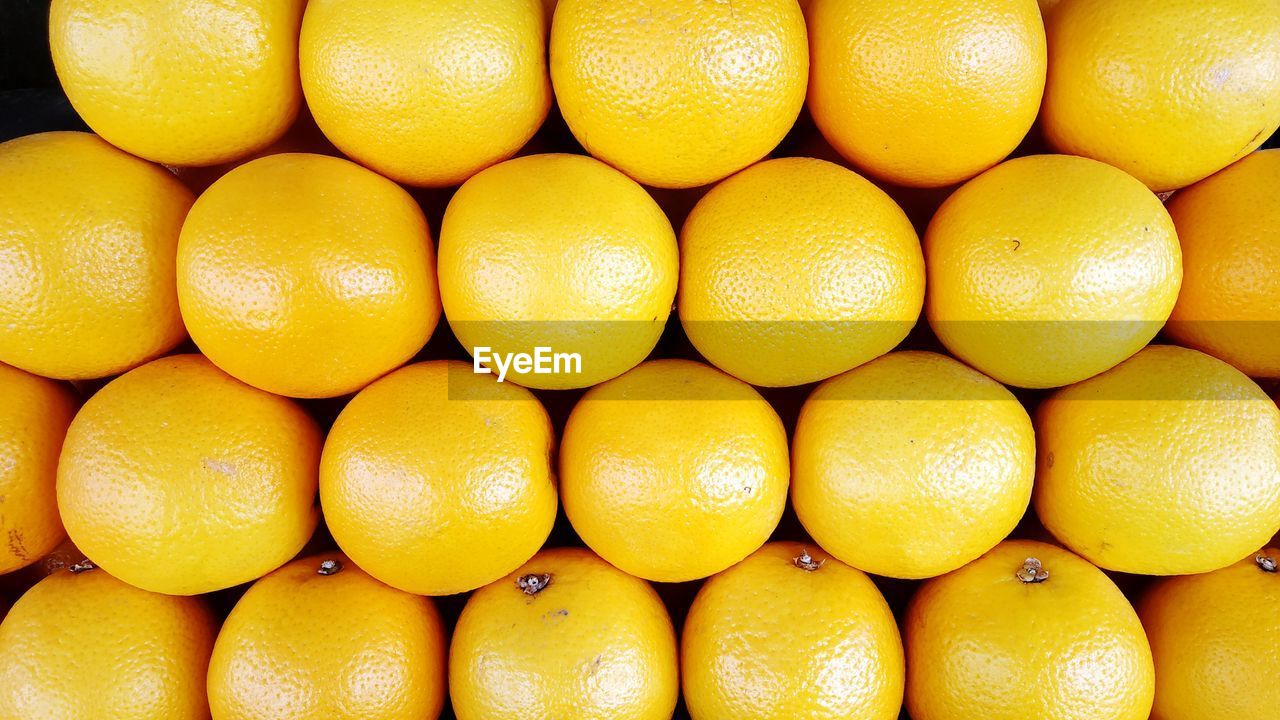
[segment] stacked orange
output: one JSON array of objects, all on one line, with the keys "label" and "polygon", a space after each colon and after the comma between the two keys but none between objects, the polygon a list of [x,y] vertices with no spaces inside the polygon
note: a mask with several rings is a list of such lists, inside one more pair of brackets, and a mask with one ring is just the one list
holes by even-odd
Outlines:
[{"label": "stacked orange", "polygon": [[333,720],[385,718],[761,719],[982,720],[1274,720],[1280,664],[1280,484],[1280,409],[1267,393],[1280,371],[1280,150],[1257,150],[1280,125],[1280,0],[932,0],[901,8],[867,0],[426,0],[368,5],[348,0],[52,0],[50,54],[67,97],[92,132],[46,132],[0,143],[0,608],[0,720]]}]

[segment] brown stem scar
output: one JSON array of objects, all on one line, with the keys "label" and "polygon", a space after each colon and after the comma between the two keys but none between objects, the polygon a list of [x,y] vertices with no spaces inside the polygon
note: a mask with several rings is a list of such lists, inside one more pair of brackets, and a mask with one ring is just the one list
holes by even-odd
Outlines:
[{"label": "brown stem scar", "polygon": [[534,596],[546,588],[551,582],[552,576],[548,573],[540,574],[529,574],[521,576],[517,579],[517,585],[523,593],[530,596]]},{"label": "brown stem scar", "polygon": [[1049,574],[1039,559],[1033,557],[1025,558],[1023,565],[1014,573],[1016,578],[1025,584],[1036,584],[1044,582],[1049,579]]}]

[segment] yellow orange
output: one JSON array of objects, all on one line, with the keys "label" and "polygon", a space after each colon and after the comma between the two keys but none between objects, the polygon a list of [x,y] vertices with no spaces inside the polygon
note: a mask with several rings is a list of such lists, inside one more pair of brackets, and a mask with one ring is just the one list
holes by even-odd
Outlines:
[{"label": "yellow orange", "polygon": [[1168,207],[1177,228],[1183,254],[1184,280],[1166,332],[1177,342],[1227,361],[1252,377],[1280,377],[1280,148],[1253,153],[1219,173],[1175,194]]},{"label": "yellow orange", "polygon": [[758,0],[748,3],[708,2],[704,0],[560,0],[556,7],[550,41],[550,71],[559,107],[570,130],[589,152],[647,185],[672,188],[692,187],[714,182],[756,161],[774,149],[794,123],[805,99],[808,68],[808,48],[803,12],[794,0]]},{"label": "yellow orange", "polygon": [[1269,717],[1280,704],[1280,686],[1269,680],[1280,665],[1280,624],[1275,611],[1280,605],[1280,548],[1263,549],[1226,568],[1208,573],[1159,580],[1147,590],[1137,608],[1150,640],[1155,663],[1156,689],[1152,720],[1198,720],[1205,718],[1248,720]]},{"label": "yellow orange", "polygon": [[169,171],[121,152],[94,135],[76,132],[51,132],[22,137],[0,145],[0,219],[0,359],[35,374],[63,379],[89,379],[118,374],[166,352],[186,337],[174,288],[176,246],[181,225],[195,198]]},{"label": "yellow orange", "polygon": [[178,249],[178,291],[183,317],[194,341],[215,365],[244,382],[276,394],[298,397],[329,397],[353,392],[408,360],[425,344],[439,319],[440,307],[434,272],[434,251],[423,212],[407,192],[388,180],[345,159],[293,152],[265,157],[235,168],[213,184],[196,202],[183,227]]},{"label": "yellow orange", "polygon": [[667,611],[649,584],[620,571],[584,549],[561,548],[542,551],[514,573],[473,593],[464,607],[452,637],[449,659],[449,687],[453,710],[459,720],[543,720],[547,718],[573,718],[577,720],[669,720],[675,707],[679,685],[676,638]]},{"label": "yellow orange", "polygon": [[845,157],[869,173],[900,185],[934,187],[959,183],[998,163],[1018,145],[1036,118],[1045,84],[1046,64],[1045,33],[1035,0],[932,0],[905,4],[863,0],[813,0],[806,9],[813,58],[808,104],[814,120],[831,144]]},{"label": "yellow orange", "polygon": [[738,564],[709,579],[698,592],[684,624],[681,646],[683,694],[692,720],[821,720],[829,718],[858,718],[862,720],[896,720],[902,703],[904,678],[904,652],[895,619],[880,592],[867,576],[816,549],[796,543],[769,543]]},{"label": "yellow orange", "polygon": [[429,599],[396,590],[375,580],[340,554],[330,553],[296,560],[254,583],[231,611],[214,645],[208,673],[208,692],[213,720],[332,720],[336,718],[374,717],[387,720],[416,720],[439,717],[445,694],[445,632],[436,609]]},{"label": "yellow orange", "polygon": [[654,360],[589,391],[574,408],[565,426],[560,456],[561,489],[566,515],[582,539],[604,559],[632,575],[656,581],[677,582],[702,578],[728,568],[761,546],[776,526],[785,505],[789,472],[786,433],[775,411],[752,387],[712,368],[689,360]]},{"label": "yellow orange", "polygon": [[1039,405],[1036,417],[1039,447],[1034,503],[1042,523],[1063,543],[1101,568],[1150,575],[1197,574],[1223,568],[1265,544],[1280,528],[1280,411],[1259,387],[1228,364],[1196,351],[1172,346],[1150,346],[1109,372],[1057,392]]},{"label": "yellow orange", "polygon": [[509,157],[530,139],[545,117],[552,101],[546,61],[547,20],[540,0],[396,0],[371,4],[358,0],[313,0],[307,4],[300,40],[300,70],[307,103],[321,129],[345,154],[388,177],[411,185],[436,186],[456,185],[484,167]]},{"label": "yellow orange", "polygon": [[1000,545],[966,567],[926,583],[912,599],[904,623],[907,664],[906,705],[912,720],[1147,720],[1153,697],[1152,653],[1140,622],[1128,600],[1105,574],[1082,559],[1055,546],[1029,541],[1011,541]]},{"label": "yellow orange", "polygon": [[926,352],[894,352],[821,384],[805,402],[796,427],[792,454],[793,474],[792,499],[797,515],[815,541],[844,562],[873,574],[902,578],[934,577],[958,568],[990,550],[1013,530],[1028,507],[1035,468],[1035,439],[1030,418],[1018,400],[1000,384],[948,357]]},{"label": "yellow orange", "polygon": [[481,357],[533,354],[537,347],[579,356],[578,364],[547,362],[545,375],[532,366],[506,375],[511,380],[534,388],[561,389],[591,386],[625,372],[643,360],[655,346],[671,311],[679,270],[678,247],[669,221],[646,191],[623,174],[594,159],[576,155],[550,154],[516,158],[482,171],[466,182],[454,195],[443,217],[439,253],[440,288],[445,314],[455,335],[469,353],[487,347]]},{"label": "yellow orange", "polygon": [[303,96],[299,87],[297,41],[305,0],[54,0],[50,13],[50,48],[61,85],[79,115],[93,130],[115,145],[137,156],[172,165],[213,165],[247,155],[267,145],[284,133],[297,114]]},{"label": "yellow orange", "polygon": [[53,550],[65,537],[57,506],[55,484],[58,458],[65,434],[77,407],[76,395],[68,385],[30,374],[4,364],[0,364],[0,465],[0,540],[0,575],[32,564]]},{"label": "yellow orange", "polygon": [[1158,198],[1135,179],[1114,168],[1085,158],[1043,155],[1019,158],[999,165],[966,184],[946,200],[930,222],[924,241],[925,262],[929,270],[925,310],[934,332],[952,354],[1002,383],[1029,388],[1057,387],[1079,381],[1109,369],[1145,346],[1161,328],[1175,304],[1181,279],[1181,256],[1174,224]]},{"label": "yellow orange", "polygon": [[546,540],[556,516],[557,500],[553,463],[554,435],[547,412],[528,389],[474,373],[472,367],[460,362],[433,361],[404,367],[371,384],[345,407],[328,435],[321,461],[320,492],[327,526],[343,550],[373,576],[399,589],[420,594],[443,595],[468,591],[499,579],[532,557]]},{"label": "yellow orange", "polygon": [[1047,17],[1048,76],[1041,120],[1046,138],[1058,151],[1097,159],[1125,170],[1158,192],[1180,188],[1210,175],[1259,147],[1280,125],[1280,0],[1217,0],[1209,4],[1198,0],[1074,0],[1058,4]]},{"label": "yellow orange", "polygon": [[699,200],[682,227],[679,316],[689,338],[702,355],[719,368],[757,386],[789,386],[822,380],[885,353],[904,339],[919,316],[924,295],[924,266],[917,235],[901,209],[876,186],[836,164],[809,158],[786,158],[761,162],[723,181]]},{"label": "yellow orange", "polygon": [[114,380],[87,401],[69,427],[58,466],[57,491],[60,512],[70,538],[92,560],[131,585],[158,592],[185,595],[207,593],[256,579],[292,558],[312,534],[318,514],[314,504],[321,439],[316,423],[290,401],[252,388],[223,373],[199,355],[179,355],[156,360]]},{"label": "yellow orange", "polygon": [[0,720],[56,719],[61,720],[200,720],[210,718],[206,696],[206,674],[217,628],[216,621],[202,599],[162,595],[132,587],[101,570],[82,565],[74,571],[64,569],[43,579],[18,600],[0,625]]}]

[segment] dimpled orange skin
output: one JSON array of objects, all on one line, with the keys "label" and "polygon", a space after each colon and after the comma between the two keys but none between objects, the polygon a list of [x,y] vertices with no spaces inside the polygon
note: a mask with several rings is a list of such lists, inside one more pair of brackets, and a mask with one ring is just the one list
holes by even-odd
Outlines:
[{"label": "dimpled orange skin", "polygon": [[1128,174],[1085,158],[1041,155],[1009,160],[967,183],[946,200],[930,222],[924,241],[925,264],[929,268],[925,310],[932,328],[951,354],[1004,384],[1030,388],[1058,387],[1083,380],[1110,368],[1144,347],[1160,330],[1175,304],[1182,275],[1180,250],[1174,225],[1159,199]]},{"label": "dimpled orange skin", "polygon": [[76,574],[64,569],[45,578],[18,600],[0,625],[0,720],[30,720],[37,718],[64,720],[198,720],[210,718],[206,696],[206,674],[218,624],[202,599],[156,594],[127,585],[99,568]]},{"label": "dimpled orange skin", "polygon": [[300,70],[307,103],[323,131],[345,154],[386,176],[411,185],[444,186],[460,184],[478,170],[509,157],[531,138],[546,117],[552,98],[546,63],[547,22],[540,0],[396,0],[371,5],[361,0],[314,0],[307,5],[300,43]]},{"label": "dimpled orange skin", "polygon": [[761,546],[776,527],[785,505],[789,474],[786,433],[775,411],[751,386],[698,362],[670,359],[647,362],[619,378],[591,389],[574,408],[564,429],[560,457],[561,490],[566,516],[585,543],[610,563],[635,576],[662,582],[681,582],[709,576],[736,563]]},{"label": "dimpled orange skin", "polygon": [[33,375],[0,363],[0,459],[0,535],[0,574],[8,573],[34,563],[54,549],[65,537],[56,502],[55,480],[58,457],[65,433],[77,409],[76,396],[69,385]]},{"label": "dimpled orange skin", "polygon": [[1151,643],[1156,669],[1156,696],[1151,720],[1259,720],[1273,715],[1280,702],[1280,685],[1274,682],[1275,671],[1280,665],[1280,621],[1275,613],[1280,604],[1280,576],[1267,561],[1280,562],[1280,548],[1267,548],[1223,569],[1209,573],[1160,580],[1147,590],[1137,608]]},{"label": "dimpled orange skin", "polygon": [[186,337],[174,288],[174,254],[180,228],[194,197],[170,172],[118,150],[92,134],[76,132],[50,132],[22,137],[0,145],[0,296],[0,361],[43,376],[64,379],[90,379],[121,373],[167,351]]},{"label": "dimpled orange skin", "polygon": [[1280,377],[1280,334],[1275,327],[1280,318],[1280,148],[1256,152],[1215,175],[1175,194],[1168,207],[1177,227],[1183,253],[1184,277],[1181,291],[1166,331],[1175,341],[1227,361],[1251,377]]},{"label": "dimpled orange skin", "polygon": [[1280,410],[1257,385],[1229,365],[1197,351],[1171,346],[1150,346],[1110,372],[1057,392],[1038,406],[1036,419],[1039,447],[1034,503],[1041,522],[1063,543],[1101,568],[1145,575],[1175,575],[1201,573],[1223,568],[1266,543],[1280,528]]},{"label": "dimpled orange skin", "polygon": [[924,295],[925,269],[917,235],[902,210],[878,188],[847,169],[825,161],[808,158],[785,158],[761,162],[723,181],[700,199],[682,227],[679,317],[692,343],[712,364],[757,386],[791,386],[825,379],[887,352],[904,339],[919,317]]},{"label": "dimpled orange skin", "polygon": [[408,193],[390,181],[344,159],[293,152],[261,158],[234,169],[218,180],[199,198],[184,225],[178,249],[178,293],[184,319],[194,341],[211,361],[240,380],[272,393],[295,397],[330,397],[353,392],[408,360],[426,343],[439,320],[440,306],[434,271],[434,252],[424,214]]},{"label": "dimpled orange skin", "polygon": [[437,611],[429,599],[396,590],[374,579],[341,554],[329,553],[296,560],[257,581],[241,598],[225,622],[214,647],[209,669],[208,691],[213,720],[329,720],[335,718],[377,718],[381,720],[419,720],[439,717],[445,696],[446,634]]},{"label": "dimpled orange skin", "polygon": [[298,75],[297,40],[305,0],[53,0],[50,13],[50,47],[60,83],[78,114],[92,129],[113,144],[137,156],[171,165],[211,165],[229,161],[264,147],[283,134],[297,115],[302,98]]},{"label": "dimpled orange skin", "polygon": [[[583,548],[556,548],[542,551],[517,571],[475,592],[469,599],[454,630],[449,655],[449,692],[457,720],[543,720],[547,718],[572,718],[576,720],[670,720],[679,692],[677,645],[669,614],[650,585],[617,569]],[[528,575],[549,576],[549,584],[533,595],[525,594],[517,580]]]},{"label": "dimpled orange skin", "polygon": [[[907,661],[906,706],[913,720],[1147,720],[1152,703],[1153,675],[1151,651],[1138,618],[1128,600],[1105,574],[1072,553],[1044,543],[1020,540],[1005,542],[964,568],[925,583],[914,597],[903,620]],[[1049,578],[1041,583],[1026,584],[1016,576],[1027,558],[1038,559]]]},{"label": "dimpled orange skin", "polygon": [[553,464],[554,435],[548,415],[536,398],[522,387],[479,374],[468,363],[435,361],[403,367],[367,387],[346,406],[329,433],[321,460],[320,491],[327,526],[345,552],[375,577],[401,590],[430,596],[466,592],[499,579],[532,557],[550,533],[558,508]]},{"label": "dimpled orange skin", "polygon": [[865,574],[826,555],[814,546],[783,542],[766,544],[748,558],[708,580],[698,592],[685,622],[681,641],[683,694],[693,720],[825,720],[830,719],[897,720],[903,697],[904,653],[896,621],[880,592]]},{"label": "dimpled orange skin", "polygon": [[1120,167],[1159,192],[1180,188],[1206,177],[1259,147],[1280,125],[1280,0],[1223,0],[1209,4],[1195,0],[1074,0],[1059,4],[1047,18],[1049,65],[1041,122],[1048,142],[1060,152],[1090,157]]},{"label": "dimpled orange skin", "polygon": [[459,189],[447,207],[441,227],[438,268],[444,312],[456,337],[468,352],[489,346],[493,353],[532,352],[537,345],[581,356],[581,373],[570,367],[550,374],[510,371],[506,379],[534,388],[557,389],[589,387],[619,375],[641,362],[654,348],[671,311],[679,273],[679,252],[670,221],[644,189],[621,173],[592,158],[561,153],[518,157],[478,173]]},{"label": "dimpled orange skin", "polygon": [[314,422],[292,402],[249,387],[222,372],[200,355],[180,355],[158,359],[111,382],[85,403],[67,432],[58,467],[57,492],[61,515],[71,540],[95,563],[132,585],[157,592],[184,595],[207,593],[253,580],[283,564],[300,550],[316,526],[318,513],[314,505],[322,435]]},{"label": "dimpled orange skin", "polygon": [[1015,528],[1029,504],[1035,468],[1035,440],[1031,420],[1018,400],[1001,385],[950,358],[932,352],[893,352],[820,385],[803,405],[793,440],[792,500],[798,517],[815,541],[844,562],[877,575],[915,579],[937,576],[960,567],[991,549]]},{"label": "dimpled orange skin", "polygon": [[550,36],[550,71],[559,107],[570,130],[589,152],[647,185],[668,188],[695,187],[719,180],[756,161],[774,149],[795,122],[805,99],[809,61],[804,15],[795,0],[758,0],[748,3],[709,2],[704,0],[559,0]]},{"label": "dimpled orange skin", "polygon": [[963,181],[998,163],[1018,146],[1037,116],[1044,87],[1046,68],[1045,34],[1035,0],[935,0],[903,6],[871,0],[813,0],[807,10],[813,64],[808,102],[814,121],[831,144],[846,158],[869,173],[899,185],[937,188]]}]

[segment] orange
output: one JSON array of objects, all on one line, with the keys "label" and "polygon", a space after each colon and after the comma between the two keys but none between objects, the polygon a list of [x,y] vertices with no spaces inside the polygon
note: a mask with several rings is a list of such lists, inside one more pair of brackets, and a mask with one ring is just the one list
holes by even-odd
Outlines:
[{"label": "orange", "polygon": [[434,251],[423,212],[407,192],[388,180],[344,159],[298,153],[268,156],[240,166],[216,181],[197,201],[183,227],[178,250],[178,292],[183,315],[193,340],[214,364],[244,382],[276,394],[298,397],[330,397],[353,392],[408,360],[425,344],[439,320],[440,308],[434,272]]},{"label": "orange", "polygon": [[[478,364],[500,372],[492,358],[533,355],[540,346],[548,353],[546,364],[509,371],[504,378],[534,388],[561,389],[591,386],[625,372],[643,360],[655,346],[671,311],[679,270],[678,250],[672,226],[657,204],[638,184],[605,164],[581,155],[549,154],[516,158],[482,171],[466,182],[454,195],[443,217],[439,253],[440,288],[445,314],[456,337]],[[566,355],[563,364],[554,358],[553,352]]]},{"label": "orange", "polygon": [[0,363],[0,461],[0,546],[0,574],[8,573],[36,562],[55,548],[65,537],[56,502],[55,482],[58,457],[66,431],[77,409],[76,395],[68,385],[32,375]]},{"label": "orange", "polygon": [[419,720],[439,717],[445,694],[445,631],[432,601],[381,584],[339,554],[331,553],[296,560],[255,582],[234,607],[219,633],[209,665],[208,694],[214,720],[329,720],[339,718],[378,718],[382,720]]},{"label": "orange", "polygon": [[756,161],[774,149],[794,123],[804,102],[809,61],[804,16],[795,0],[759,0],[735,3],[700,0],[559,0],[550,36],[550,71],[559,107],[571,131],[588,151],[646,185],[670,188],[692,187],[714,182]]},{"label": "orange", "polygon": [[456,185],[484,167],[510,157],[533,136],[548,112],[552,96],[546,64],[547,21],[540,0],[393,0],[372,5],[362,0],[313,0],[308,2],[300,38],[300,71],[307,102],[321,129],[345,154],[388,177],[411,185],[436,186]]},{"label": "orange", "polygon": [[1152,655],[1140,621],[1127,599],[1105,574],[1082,559],[1055,546],[1029,541],[1007,541],[964,568],[925,583],[913,598],[904,621],[907,666],[906,705],[912,720],[1147,720],[1153,697]]},{"label": "orange", "polygon": [[118,147],[143,158],[171,165],[214,165],[263,148],[284,133],[297,114],[301,101],[297,62],[297,38],[305,0],[53,0],[50,15],[50,45],[59,80],[76,111],[93,130]]},{"label": "orange", "polygon": [[1267,548],[1223,569],[1208,573],[1160,580],[1148,589],[1137,607],[1152,646],[1156,673],[1156,692],[1152,720],[1259,720],[1273,715],[1280,704],[1280,687],[1274,680],[1276,668],[1280,666],[1280,620],[1275,612],[1280,605],[1280,548]]},{"label": "orange", "polygon": [[186,337],[174,287],[174,257],[180,229],[194,197],[170,172],[117,150],[96,136],[77,132],[50,132],[18,138],[0,145],[0,275],[0,360],[38,375],[63,379],[89,379],[117,374],[162,354]]},{"label": "orange", "polygon": [[1057,387],[1083,380],[1110,368],[1144,347],[1162,327],[1175,304],[1181,279],[1181,256],[1174,224],[1158,198],[1130,176],[1104,164],[1082,158],[1044,155],[1019,158],[1003,163],[966,184],[946,200],[930,222],[924,241],[925,264],[929,269],[925,311],[936,335],[953,355],[1004,384],[1032,388]]},{"label": "orange", "polygon": [[557,496],[553,466],[554,435],[547,412],[529,390],[472,372],[472,366],[459,362],[434,361],[403,367],[367,387],[344,408],[327,437],[321,462],[320,493],[327,526],[345,552],[373,576],[399,589],[419,594],[442,595],[468,591],[497,580],[527,561],[544,543],[556,518]]},{"label": "orange", "polygon": [[708,580],[698,592],[684,625],[681,645],[683,694],[693,720],[822,720],[830,718],[857,718],[861,720],[897,720],[902,702],[904,677],[903,647],[893,615],[877,588],[866,575],[815,549],[795,543],[769,543],[741,562]]},{"label": "orange", "polygon": [[1120,167],[1159,192],[1183,187],[1210,175],[1259,147],[1280,125],[1280,0],[1217,0],[1209,4],[1198,0],[1074,0],[1057,5],[1047,19],[1049,57],[1047,83],[1041,120],[1046,138],[1060,152],[1089,157]]},{"label": "orange", "polygon": [[822,380],[885,353],[904,339],[919,316],[924,294],[924,266],[917,235],[902,210],[881,190],[852,172],[829,162],[806,158],[786,158],[761,162],[723,181],[699,200],[681,230],[681,273],[678,314],[689,338],[702,355],[719,368],[757,386],[789,386]]},{"label": "orange", "polygon": [[786,431],[772,407],[750,386],[712,368],[689,360],[654,360],[587,392],[574,408],[565,427],[560,455],[561,489],[566,516],[585,543],[606,560],[632,575],[660,582],[681,582],[709,576],[734,564],[760,547],[777,525],[785,505],[789,473]]},{"label": "orange", "polygon": [[180,355],[157,360],[115,379],[86,402],[68,430],[58,466],[57,501],[70,538],[92,560],[129,584],[157,592],[186,595],[210,592],[256,579],[292,558],[309,538],[319,515],[314,505],[321,438],[317,425],[294,403],[242,384],[197,355]]},{"label": "orange", "polygon": [[542,551],[514,573],[475,592],[464,607],[452,637],[449,659],[449,691],[457,720],[543,720],[547,718],[571,718],[575,720],[670,720],[678,695],[677,645],[672,623],[659,597],[647,583],[628,575],[583,549],[560,548]]},{"label": "orange", "polygon": [[1254,153],[1215,175],[1177,193],[1168,206],[1177,228],[1183,254],[1184,281],[1166,331],[1179,343],[1224,359],[1252,377],[1280,377],[1280,333],[1276,322],[1280,321],[1280,148]]},{"label": "orange", "polygon": [[1224,567],[1265,544],[1280,528],[1280,410],[1257,385],[1229,365],[1197,351],[1170,346],[1151,346],[1108,373],[1055,393],[1038,407],[1036,419],[1039,443],[1039,463],[1034,502],[1042,523],[1063,543],[1101,568],[1148,575],[1199,574]]},{"label": "orange", "polygon": [[1000,384],[948,357],[926,352],[897,352],[884,356],[820,385],[805,402],[794,433],[792,501],[799,519],[816,542],[844,562],[873,574],[901,578],[933,577],[957,569],[991,549],[1014,529],[1028,507],[1035,467],[1035,439],[1030,418],[1015,397]]},{"label": "orange", "polygon": [[961,182],[998,163],[1019,144],[1036,118],[1045,84],[1046,54],[1044,30],[1035,0],[931,0],[904,5],[870,0],[812,0],[807,10],[812,56],[811,82],[808,103],[813,119],[826,138],[845,157],[869,173],[899,185],[935,187]]},{"label": "orange", "polygon": [[162,595],[135,588],[87,564],[47,576],[18,600],[0,625],[0,720],[101,720],[198,720],[210,718],[206,696],[206,672],[218,625],[202,599]]}]

